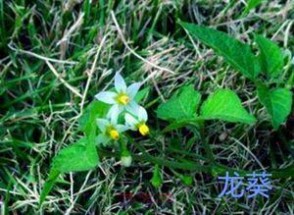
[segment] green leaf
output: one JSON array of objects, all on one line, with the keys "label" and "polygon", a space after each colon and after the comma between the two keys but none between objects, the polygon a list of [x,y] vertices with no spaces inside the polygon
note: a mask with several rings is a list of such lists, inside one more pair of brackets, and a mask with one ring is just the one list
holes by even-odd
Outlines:
[{"label": "green leaf", "polygon": [[186,175],[182,175],[181,178],[182,183],[188,186],[192,185],[193,181],[193,177],[191,176]]},{"label": "green leaf", "polygon": [[137,103],[138,103],[147,96],[148,96],[149,90],[150,92],[150,87],[145,87],[145,88],[139,91],[136,95],[134,99]]},{"label": "green leaf", "polygon": [[43,202],[55,183],[57,178],[59,174],[64,173],[72,172],[83,171],[89,170],[94,168],[99,164],[99,160],[96,148],[95,140],[97,127],[96,123],[96,119],[100,117],[104,117],[109,109],[109,105],[106,104],[97,100],[94,100],[89,104],[84,113],[79,120],[81,130],[85,132],[86,137],[81,139],[77,142],[61,150],[58,154],[53,160],[52,167],[48,178],[44,186],[40,199],[40,205]]},{"label": "green leaf", "polygon": [[260,54],[259,56],[262,68],[262,70],[268,74],[271,78],[275,78],[281,74],[284,65],[283,54],[280,48],[274,43],[270,40],[259,35],[255,35],[255,40],[260,50]]},{"label": "green leaf", "polygon": [[66,173],[74,171],[84,171],[89,170],[97,166],[98,164],[98,156],[97,151],[95,145],[95,143],[90,143],[88,142],[89,138],[81,138],[77,143],[69,145],[69,146],[61,150],[55,158],[54,157],[53,164],[53,168],[57,170],[62,173]]},{"label": "green leaf", "polygon": [[109,108],[109,105],[97,100],[93,100],[87,107],[85,110],[85,111],[81,117],[79,118],[79,122],[81,130],[88,136],[89,136],[94,128],[94,130],[97,128],[96,121],[97,118],[102,118],[106,115]]},{"label": "green leaf", "polygon": [[249,0],[245,9],[244,10],[243,14],[242,14],[243,16],[248,14],[250,11],[251,10],[255,8],[263,2],[265,0]]},{"label": "green leaf", "polygon": [[91,134],[88,138],[84,138],[80,139],[77,143],[71,145],[61,150],[55,158],[54,158],[51,170],[50,171],[48,179],[46,181],[43,189],[40,196],[40,205],[42,204],[46,197],[49,193],[56,182],[57,178],[58,178],[59,174],[64,173],[89,170],[94,168],[98,165],[99,161],[97,152],[93,136],[95,134]]},{"label": "green leaf", "polygon": [[153,176],[150,181],[151,181],[151,183],[155,188],[159,188],[162,184],[163,183],[162,176],[160,172],[160,170],[159,165],[155,165],[153,172]]},{"label": "green leaf", "polygon": [[258,62],[249,45],[243,43],[237,40],[222,32],[206,27],[183,22],[179,22],[188,32],[192,37],[196,38],[216,51],[216,53],[223,57],[228,63],[238,70],[244,75],[251,80],[255,80],[260,71],[260,67]]},{"label": "green leaf", "polygon": [[209,96],[207,100],[202,104],[200,118],[202,118],[206,120],[212,120],[217,119],[226,121],[231,122],[237,122],[251,124],[255,122],[256,121],[255,117],[251,115],[243,108],[240,100],[236,94],[232,91],[228,89],[220,89],[215,92]]},{"label": "green leaf", "polygon": [[258,87],[258,97],[260,101],[265,107],[268,113],[271,115],[273,127],[276,129],[284,122],[291,111],[292,103],[292,94],[290,90],[283,88],[279,88],[271,90],[266,87],[262,85],[261,85],[259,86]]},{"label": "green leaf", "polygon": [[195,118],[196,116],[196,111],[200,101],[201,97],[200,93],[194,90],[193,84],[188,86],[185,86],[181,88],[179,93],[174,94],[171,99],[170,98],[167,102],[160,105],[157,110],[157,116],[162,119],[167,120],[179,120]]}]

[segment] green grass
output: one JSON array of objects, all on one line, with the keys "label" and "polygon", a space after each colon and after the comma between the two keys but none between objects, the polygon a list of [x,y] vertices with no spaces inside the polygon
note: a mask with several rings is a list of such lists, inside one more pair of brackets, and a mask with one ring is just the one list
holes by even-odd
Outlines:
[{"label": "green grass", "polygon": [[[9,214],[178,214],[293,214],[293,178],[273,179],[274,191],[268,200],[260,198],[254,201],[216,198],[221,191],[217,178],[205,172],[200,172],[195,168],[182,167],[172,170],[166,161],[173,167],[175,161],[205,163],[206,156],[203,141],[209,143],[216,161],[238,170],[282,169],[293,165],[293,112],[286,125],[281,126],[278,131],[273,131],[266,112],[259,103],[253,90],[254,86],[205,46],[191,39],[177,22],[178,19],[214,27],[246,42],[253,40],[253,33],[265,35],[293,55],[293,3],[275,0],[263,3],[244,16],[245,5],[240,1],[231,1],[227,4],[220,0],[174,1],[101,1],[30,1],[26,0],[0,1],[0,198],[2,212]],[[150,86],[150,92],[144,103],[149,115],[152,134],[150,138],[135,137],[130,147],[135,160],[130,168],[122,168],[119,164],[115,152],[108,149],[99,152],[101,163],[98,168],[92,171],[62,175],[40,210],[38,206],[39,196],[49,172],[52,159],[61,149],[77,141],[82,135],[78,127],[78,118],[97,93],[109,85],[114,73],[120,69],[127,81],[145,81],[145,86]],[[190,82],[205,97],[219,88],[229,88],[235,90],[246,108],[258,118],[257,125],[251,126],[214,121],[207,123],[205,129],[205,138],[201,139],[195,129],[180,129],[165,133],[161,132],[167,124],[156,117],[155,110],[161,102],[166,101],[178,88]],[[163,169],[164,186],[156,190],[150,183],[155,163],[167,165]],[[288,86],[293,89],[294,82],[292,56],[288,56],[283,74]],[[130,202],[123,201],[122,193],[148,193],[147,203],[138,198]],[[193,176],[193,182],[191,186],[183,185],[180,175]],[[167,201],[160,197],[170,193],[170,197]],[[141,153],[148,151],[151,158]]]}]

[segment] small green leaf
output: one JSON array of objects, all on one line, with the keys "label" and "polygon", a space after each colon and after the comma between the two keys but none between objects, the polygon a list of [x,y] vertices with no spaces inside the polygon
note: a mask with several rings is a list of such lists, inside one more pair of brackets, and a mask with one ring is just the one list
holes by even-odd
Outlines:
[{"label": "small green leaf", "polygon": [[89,136],[94,128],[95,130],[97,126],[96,123],[96,119],[104,117],[106,115],[109,108],[109,105],[97,100],[93,100],[87,107],[85,110],[84,114],[79,118],[80,127],[83,132],[88,136]]},{"label": "small green leaf", "polygon": [[284,65],[283,54],[281,50],[275,43],[270,40],[259,35],[255,35],[255,40],[260,50],[260,54],[259,56],[262,68],[262,70],[268,74],[271,78],[275,78],[281,74]]},{"label": "small green leaf", "polygon": [[198,117],[191,119],[178,120],[171,123],[161,131],[164,133],[165,132],[170,132],[170,131],[184,127],[186,127],[188,125],[192,125],[198,127],[200,126],[202,120],[197,118]]},{"label": "small green leaf", "polygon": [[239,70],[245,76],[254,81],[260,71],[260,65],[252,51],[249,45],[243,43],[239,41],[220,31],[215,30],[211,28],[205,27],[183,22],[179,22],[188,32],[193,37],[198,39],[205,44],[209,46],[215,50],[217,54],[224,57],[227,62],[235,68]]},{"label": "small green leaf", "polygon": [[292,104],[292,94],[290,90],[283,88],[279,88],[272,90],[271,90],[266,87],[262,85],[258,86],[258,97],[260,101],[265,107],[268,113],[271,115],[273,127],[276,129],[285,121],[291,110]]},{"label": "small green leaf", "polygon": [[162,178],[160,171],[160,169],[158,165],[155,165],[153,173],[153,177],[151,179],[151,183],[155,188],[159,188],[162,184],[163,183]]},{"label": "small green leaf", "polygon": [[136,95],[134,99],[137,103],[138,103],[147,96],[148,96],[149,90],[150,92],[150,87],[145,87],[145,88],[139,91]]},{"label": "small green leaf", "polygon": [[191,176],[186,175],[182,175],[181,178],[182,183],[188,186],[192,185],[193,181],[193,177]]},{"label": "small green leaf", "polygon": [[248,14],[250,11],[251,10],[255,8],[263,2],[265,0],[249,0],[245,9],[244,10],[243,14],[242,14],[243,16]]},{"label": "small green leaf", "polygon": [[207,100],[202,104],[200,118],[202,118],[206,120],[212,120],[217,119],[226,121],[231,122],[238,122],[250,124],[254,123],[256,121],[255,117],[249,114],[242,106],[241,102],[237,95],[232,91],[228,89],[220,89],[215,92],[209,96]]},{"label": "small green leaf", "polygon": [[196,111],[200,101],[201,97],[200,93],[194,90],[194,87],[191,85],[187,86],[185,86],[181,88],[179,93],[174,94],[171,99],[167,101],[167,102],[160,105],[157,110],[157,116],[162,119],[167,120],[181,120],[195,118],[196,116]]}]

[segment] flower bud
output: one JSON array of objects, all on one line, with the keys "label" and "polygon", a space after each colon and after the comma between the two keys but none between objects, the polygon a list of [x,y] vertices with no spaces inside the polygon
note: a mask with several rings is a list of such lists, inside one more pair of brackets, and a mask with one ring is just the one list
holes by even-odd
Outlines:
[{"label": "flower bud", "polygon": [[128,156],[122,156],[121,159],[121,165],[127,167],[129,167],[131,165],[132,161],[132,157],[130,155]]}]

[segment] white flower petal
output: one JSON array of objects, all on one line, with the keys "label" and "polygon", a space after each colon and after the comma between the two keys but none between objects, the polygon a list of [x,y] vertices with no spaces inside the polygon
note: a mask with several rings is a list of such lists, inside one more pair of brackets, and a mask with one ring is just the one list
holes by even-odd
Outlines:
[{"label": "white flower petal", "polygon": [[123,108],[120,106],[116,104],[112,106],[109,110],[107,114],[107,118],[110,119],[111,124],[113,125],[117,124],[119,114],[123,111]]},{"label": "white flower petal", "polygon": [[131,98],[129,99],[133,99],[136,95],[138,92],[141,85],[141,83],[134,83],[130,85],[127,89],[127,95]]},{"label": "white flower petal", "polygon": [[127,105],[126,104],[125,109],[130,113],[134,115],[138,115],[138,111],[140,106],[134,101],[132,101]]},{"label": "white flower petal", "polygon": [[98,145],[101,144],[106,145],[110,140],[110,138],[104,134],[99,134],[96,139],[96,141]]},{"label": "white flower petal", "polygon": [[138,113],[138,117],[140,121],[142,121],[146,122],[148,119],[148,115],[146,110],[141,106],[139,106]]},{"label": "white flower petal", "polygon": [[129,127],[124,125],[116,125],[115,127],[119,133],[121,133],[129,129]]},{"label": "white flower petal", "polygon": [[115,81],[114,85],[115,83],[115,88],[117,92],[126,92],[127,87],[125,82],[123,78],[120,74],[121,73],[116,73],[115,76],[114,81]]},{"label": "white flower petal", "polygon": [[99,128],[102,133],[105,133],[107,126],[111,124],[110,123],[108,120],[99,118],[99,119],[96,120],[97,124]]},{"label": "white flower petal", "polygon": [[101,92],[96,95],[95,94],[95,98],[105,103],[110,104],[114,104],[116,103],[115,98],[117,95],[116,93],[107,91],[102,91],[104,92]]},{"label": "white flower petal", "polygon": [[130,114],[126,113],[125,116],[125,120],[127,125],[131,127],[130,128],[133,130],[136,130],[136,125],[139,123],[137,119]]}]

